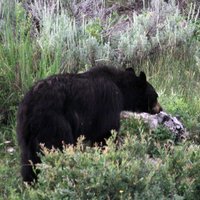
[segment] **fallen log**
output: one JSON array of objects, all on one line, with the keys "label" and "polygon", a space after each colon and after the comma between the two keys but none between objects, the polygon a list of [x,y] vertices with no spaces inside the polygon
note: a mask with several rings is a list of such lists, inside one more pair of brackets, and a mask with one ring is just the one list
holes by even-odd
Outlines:
[{"label": "fallen log", "polygon": [[135,119],[144,121],[144,123],[148,124],[149,128],[153,130],[154,130],[160,126],[161,125],[162,125],[170,131],[175,137],[175,141],[180,141],[188,138],[189,134],[184,126],[178,118],[171,115],[163,111],[157,114],[153,115],[146,113],[135,113],[126,111],[122,111],[124,112],[121,112],[121,119],[133,118]]}]

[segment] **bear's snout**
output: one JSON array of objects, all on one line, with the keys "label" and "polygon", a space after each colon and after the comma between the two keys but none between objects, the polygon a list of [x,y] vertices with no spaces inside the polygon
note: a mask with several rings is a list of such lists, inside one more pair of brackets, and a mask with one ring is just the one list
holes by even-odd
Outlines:
[{"label": "bear's snout", "polygon": [[156,114],[161,112],[163,110],[160,104],[157,102],[152,109],[152,114]]}]

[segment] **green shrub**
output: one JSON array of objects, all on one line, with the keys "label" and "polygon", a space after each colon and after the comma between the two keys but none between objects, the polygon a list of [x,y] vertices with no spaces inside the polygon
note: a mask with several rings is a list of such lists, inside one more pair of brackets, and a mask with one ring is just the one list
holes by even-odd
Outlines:
[{"label": "green shrub", "polygon": [[200,183],[198,165],[199,167],[200,150],[198,146],[191,145],[177,146],[172,145],[170,148],[165,148],[157,147],[161,157],[154,158],[150,158],[147,152],[149,144],[147,136],[140,139],[136,136],[131,134],[125,137],[123,145],[116,147],[115,138],[115,134],[108,141],[108,146],[101,148],[84,146],[80,140],[77,147],[67,146],[63,153],[55,150],[50,150],[44,149],[45,157],[42,158],[43,163],[38,165],[40,170],[39,181],[34,188],[26,188],[25,197],[29,199],[100,199],[170,199],[174,198],[187,199],[195,199],[195,196],[198,195],[198,188]]},{"label": "green shrub", "polygon": [[86,32],[88,32],[91,36],[96,38],[98,42],[101,42],[102,33],[101,33],[103,30],[103,28],[101,24],[100,25],[100,20],[97,20],[93,21],[90,25],[89,23],[86,27]]}]

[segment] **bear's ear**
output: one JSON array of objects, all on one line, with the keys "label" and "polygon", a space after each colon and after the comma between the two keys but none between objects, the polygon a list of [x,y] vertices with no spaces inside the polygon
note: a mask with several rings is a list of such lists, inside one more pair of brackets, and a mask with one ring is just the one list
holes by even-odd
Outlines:
[{"label": "bear's ear", "polygon": [[135,76],[135,72],[133,68],[131,67],[128,68],[127,67],[125,71],[132,72]]},{"label": "bear's ear", "polygon": [[146,76],[144,72],[142,71],[141,71],[139,76],[142,81],[146,82]]}]

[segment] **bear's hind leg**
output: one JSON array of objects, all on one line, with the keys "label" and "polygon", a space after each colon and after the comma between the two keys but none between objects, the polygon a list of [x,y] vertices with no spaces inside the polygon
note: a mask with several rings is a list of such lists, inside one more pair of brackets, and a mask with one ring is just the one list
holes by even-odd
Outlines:
[{"label": "bear's hind leg", "polygon": [[37,174],[38,172],[33,169],[34,165],[41,162],[39,157],[38,155],[41,151],[41,144],[44,144],[45,147],[51,149],[52,147],[62,149],[64,143],[65,144],[74,144],[74,139],[72,133],[72,129],[69,122],[65,119],[65,117],[61,115],[61,116],[54,114],[54,115],[44,117],[45,121],[42,122],[42,124],[40,120],[40,127],[37,131],[36,130],[37,134],[35,138],[33,133],[31,136],[33,137],[30,137],[27,145],[22,148],[22,162],[21,173],[24,181],[28,182],[32,182],[33,180],[37,181]]}]

